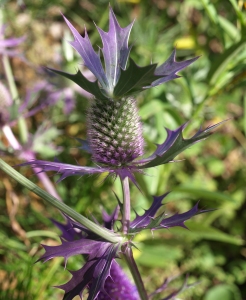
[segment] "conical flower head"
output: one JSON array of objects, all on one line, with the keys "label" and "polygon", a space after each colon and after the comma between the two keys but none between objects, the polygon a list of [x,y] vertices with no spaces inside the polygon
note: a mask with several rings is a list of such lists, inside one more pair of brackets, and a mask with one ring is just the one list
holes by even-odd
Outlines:
[{"label": "conical flower head", "polygon": [[109,165],[121,167],[132,161],[143,154],[143,149],[144,143],[142,135],[142,128],[139,117],[135,99],[130,97],[126,98],[123,98],[117,101],[111,99],[103,100],[95,99],[88,112],[88,140],[94,161]]}]

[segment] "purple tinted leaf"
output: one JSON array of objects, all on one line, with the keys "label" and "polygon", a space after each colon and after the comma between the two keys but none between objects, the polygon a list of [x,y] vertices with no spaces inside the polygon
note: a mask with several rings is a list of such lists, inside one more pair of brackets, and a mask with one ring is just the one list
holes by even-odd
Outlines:
[{"label": "purple tinted leaf", "polygon": [[[42,80],[35,84],[33,88],[28,90],[24,99],[24,100],[20,106],[19,111],[21,113],[30,108],[35,102],[39,95],[41,91],[44,91],[48,93],[46,94],[49,94],[53,92],[51,84],[44,80]],[[42,105],[41,110],[43,107]]]},{"label": "purple tinted leaf", "polygon": [[111,245],[107,250],[105,253],[104,258],[102,257],[98,263],[97,267],[95,269],[93,276],[95,279],[93,280],[91,285],[89,289],[89,293],[88,300],[93,300],[98,296],[99,292],[104,290],[104,285],[106,280],[110,275],[110,270],[112,263],[112,262],[116,255],[119,246]]},{"label": "purple tinted leaf", "polygon": [[129,232],[134,233],[139,232],[145,229],[155,230],[159,229],[168,228],[179,226],[186,228],[184,222],[186,221],[195,215],[212,211],[213,210],[198,210],[198,202],[194,207],[188,211],[184,213],[180,214],[176,214],[170,217],[165,218],[165,214],[163,213],[158,216],[154,218],[154,216],[159,208],[162,206],[161,201],[169,193],[167,193],[162,196],[154,197],[154,201],[152,205],[149,210],[147,210],[143,216],[137,216],[133,222],[131,222]]},{"label": "purple tinted leaf", "polygon": [[176,280],[177,276],[173,276],[173,277],[166,278],[163,283],[162,285],[149,295],[149,299],[152,299],[152,297],[166,290],[170,282],[172,282],[175,278]]},{"label": "purple tinted leaf", "polygon": [[130,167],[125,167],[119,168],[114,170],[115,174],[119,176],[122,180],[126,178],[127,177],[131,180],[136,187],[140,190],[140,188],[134,176],[133,172],[141,172],[139,173],[143,172],[134,166],[128,166]]},{"label": "purple tinted leaf", "polygon": [[73,227],[75,232],[79,231],[79,236],[80,238],[84,238],[96,241],[102,241],[102,237],[94,233],[79,223],[73,220],[66,215],[66,217],[69,221],[70,222],[72,227]]},{"label": "purple tinted leaf", "polygon": [[115,221],[117,220],[120,208],[118,204],[117,206],[111,215],[110,215],[103,209],[102,213],[102,217],[104,222],[104,227],[111,230],[113,227]]},{"label": "purple tinted leaf", "polygon": [[170,217],[163,220],[160,224],[160,226],[154,228],[150,228],[153,230],[165,228],[169,228],[177,226],[180,226],[186,228],[185,224],[183,223],[186,221],[197,214],[202,212],[203,211],[199,211],[198,207],[199,201],[193,208],[188,211],[184,213],[178,214],[176,214]]},{"label": "purple tinted leaf", "polygon": [[198,284],[197,282],[192,284],[188,284],[187,281],[188,283],[188,276],[186,276],[186,278],[183,284],[180,288],[180,289],[177,290],[173,292],[166,297],[161,299],[162,300],[167,300],[176,299],[177,294],[178,295],[189,288],[193,287],[197,284]]},{"label": "purple tinted leaf", "polygon": [[102,86],[106,89],[108,85],[108,81],[107,79],[101,63],[100,58],[96,52],[94,50],[89,39],[86,29],[85,30],[85,35],[83,38],[71,23],[67,20],[65,16],[63,16],[74,37],[74,41],[69,43],[74,47],[74,48],[81,56],[84,62],[84,64],[95,76],[99,81]]},{"label": "purple tinted leaf", "polygon": [[118,80],[120,73],[120,68],[125,69],[127,61],[131,48],[128,48],[128,41],[131,29],[133,25],[133,22],[126,27],[121,29],[112,9],[110,7],[109,20],[109,31],[105,32],[97,26],[97,28],[101,37],[103,44],[102,52],[104,57],[106,73],[106,76],[109,82],[111,89],[115,86]]},{"label": "purple tinted leaf", "polygon": [[53,219],[52,220],[52,221],[56,227],[60,229],[62,233],[61,237],[66,240],[69,241],[74,241],[76,238],[77,234],[72,225],[69,218],[68,219],[66,224],[61,223]]},{"label": "purple tinted leaf", "polygon": [[64,106],[63,111],[65,115],[69,115],[75,108],[75,103],[74,90],[73,92],[72,88],[65,88],[67,89],[63,89],[61,92],[64,96]]},{"label": "purple tinted leaf", "polygon": [[26,38],[27,37],[22,37],[18,38],[11,38],[3,40],[0,40],[0,48],[13,47],[17,46],[23,42]]},{"label": "purple tinted leaf", "polygon": [[[43,261],[45,262],[55,257],[64,257],[65,261],[65,265],[70,256],[81,254],[90,254],[95,252],[95,249],[100,248],[104,242],[85,239],[81,239],[79,240],[73,241],[69,241],[61,240],[62,244],[58,246],[52,246],[42,245],[44,248],[46,252],[42,255],[38,261],[42,260]],[[108,243],[104,243],[109,245],[111,245]]]},{"label": "purple tinted leaf", "polygon": [[140,298],[139,297],[137,289],[135,285],[133,285],[122,269],[114,259],[112,263],[110,271],[110,275],[106,280],[104,286],[104,291],[100,292],[96,300],[111,300],[118,299],[137,300]]},{"label": "purple tinted leaf", "polygon": [[141,164],[139,167],[140,169],[153,167],[170,162],[180,153],[192,145],[206,138],[212,134],[210,131],[221,125],[224,121],[217,124],[208,127],[204,130],[199,129],[197,133],[189,139],[184,139],[182,132],[186,124],[184,124],[177,129],[173,130],[166,129],[167,133],[167,137],[165,141],[161,144],[157,145],[157,149],[152,155],[145,159],[134,162],[137,164]]},{"label": "purple tinted leaf", "polygon": [[19,38],[15,38],[3,39],[4,37],[4,33],[6,26],[4,25],[2,26],[0,26],[0,54],[12,57],[16,56],[20,58],[25,61],[26,61],[25,57],[19,51],[13,48],[15,47],[22,43],[26,38],[25,36]]},{"label": "purple tinted leaf", "polygon": [[177,75],[177,73],[191,64],[199,58],[200,57],[195,57],[195,58],[179,62],[175,62],[176,53],[176,49],[174,49],[170,57],[163,64],[156,68],[155,72],[155,76],[156,75],[162,76],[162,78],[158,79],[153,82],[152,82],[151,86],[145,87],[147,88],[156,86],[168,81],[181,77]]},{"label": "purple tinted leaf", "polygon": [[153,218],[158,210],[163,204],[162,205],[162,200],[170,193],[166,193],[160,196],[154,196],[153,198],[153,202],[151,206],[148,210],[145,210],[145,213],[141,216],[137,215],[135,219],[131,222],[130,227],[131,229],[136,228],[143,228],[149,225],[151,218]]},{"label": "purple tinted leaf", "polygon": [[87,174],[91,174],[107,172],[111,172],[112,170],[108,168],[90,167],[85,167],[68,164],[66,164],[58,162],[54,162],[39,160],[34,160],[21,164],[17,165],[20,166],[25,166],[29,165],[34,168],[40,169],[39,173],[40,172],[56,171],[59,174],[61,174],[61,176],[57,182],[59,182],[69,176],[78,175],[82,176]]},{"label": "purple tinted leaf", "polygon": [[87,140],[85,140],[78,138],[74,138],[82,145],[78,148],[81,149],[89,153],[91,153],[91,149],[89,144]]},{"label": "purple tinted leaf", "polygon": [[56,287],[64,290],[65,292],[65,296],[64,294],[63,300],[72,300],[75,296],[79,295],[81,297],[83,292],[85,288],[87,288],[93,277],[93,272],[97,262],[95,261],[90,261],[85,264],[82,268],[76,271],[72,271],[69,273],[71,273],[73,277],[66,283],[62,285]]},{"label": "purple tinted leaf", "polygon": [[114,245],[107,243],[101,243],[101,247],[97,249],[95,248],[93,253],[90,255],[88,260],[84,266],[80,270],[71,272],[73,276],[70,281],[65,284],[57,287],[64,290],[66,294],[65,293],[64,299],[68,300],[72,300],[76,295],[82,295],[83,290],[89,285],[89,294],[88,299],[95,299],[98,294],[103,288],[105,281],[109,275],[110,271],[110,267],[112,262],[116,255],[118,249],[118,245]]}]

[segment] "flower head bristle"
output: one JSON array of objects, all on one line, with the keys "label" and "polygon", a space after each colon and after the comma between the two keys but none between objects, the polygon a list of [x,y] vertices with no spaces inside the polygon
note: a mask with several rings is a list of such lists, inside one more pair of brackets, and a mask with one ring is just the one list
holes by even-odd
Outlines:
[{"label": "flower head bristle", "polygon": [[112,99],[104,100],[95,99],[88,112],[88,139],[94,161],[96,162],[114,166],[123,166],[132,161],[143,154],[144,141],[142,135],[142,127],[138,113],[135,98],[128,97],[130,98],[123,98],[116,101]]}]

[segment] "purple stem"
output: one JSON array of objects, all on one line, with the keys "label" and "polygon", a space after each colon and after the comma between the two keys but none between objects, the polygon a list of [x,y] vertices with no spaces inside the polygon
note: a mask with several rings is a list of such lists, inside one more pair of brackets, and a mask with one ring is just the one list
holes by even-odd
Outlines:
[{"label": "purple stem", "polygon": [[129,182],[128,177],[126,177],[123,179],[121,178],[122,189],[123,193],[123,200],[122,225],[122,232],[125,234],[127,234],[129,230],[130,220],[130,197]]},{"label": "purple stem", "polygon": [[132,249],[130,245],[128,244],[124,244],[122,247],[122,255],[124,258],[133,277],[135,283],[138,290],[139,295],[141,300],[148,300],[148,296],[143,283],[142,279],[135,261],[133,255]]}]

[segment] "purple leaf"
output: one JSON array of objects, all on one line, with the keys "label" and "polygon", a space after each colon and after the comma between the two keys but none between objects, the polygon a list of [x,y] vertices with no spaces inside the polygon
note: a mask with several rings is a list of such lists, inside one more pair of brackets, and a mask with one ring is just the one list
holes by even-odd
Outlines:
[{"label": "purple leaf", "polygon": [[193,208],[188,211],[184,213],[178,214],[176,214],[168,218],[163,219],[159,226],[155,228],[150,228],[153,230],[165,228],[169,228],[177,226],[180,226],[186,228],[185,224],[183,223],[186,221],[197,214],[203,212],[199,210],[198,207],[199,201]]},{"label": "purple leaf", "polygon": [[[21,37],[19,38],[11,38],[4,40],[0,40],[0,48],[10,47],[14,47],[17,46],[23,42],[26,38],[27,37]],[[1,48],[0,50],[1,52]]]},{"label": "purple leaf", "polygon": [[169,192],[159,196],[153,196],[153,202],[151,206],[148,210],[145,210],[145,213],[141,216],[137,215],[135,219],[131,222],[130,227],[131,229],[136,228],[143,228],[149,225],[151,218],[153,218],[158,210],[163,204],[162,205],[162,201],[169,193]]},{"label": "purple leaf", "polygon": [[204,130],[199,129],[197,133],[189,139],[184,139],[182,132],[186,125],[184,124],[175,130],[166,129],[167,133],[167,138],[162,144],[158,144],[155,152],[150,156],[148,158],[137,161],[135,161],[135,164],[139,164],[139,169],[153,167],[170,162],[180,153],[192,145],[200,141],[205,139],[213,133],[209,132],[222,124],[224,121],[216,124],[208,127]]},{"label": "purple leaf", "polygon": [[186,278],[183,284],[180,288],[180,289],[177,290],[173,292],[166,297],[161,299],[162,300],[167,300],[176,299],[177,294],[178,295],[189,288],[194,287],[197,283],[198,285],[198,282],[192,283],[194,284],[189,284],[187,283],[188,279],[188,276],[186,276]]},{"label": "purple leaf", "polygon": [[106,89],[108,86],[108,81],[104,71],[101,63],[100,58],[96,52],[94,50],[89,39],[86,29],[85,30],[85,35],[83,38],[80,34],[68,20],[65,16],[63,16],[74,37],[74,41],[69,43],[74,47],[74,48],[81,56],[84,62],[84,64],[95,76],[99,81],[103,88]]},{"label": "purple leaf", "polygon": [[55,171],[59,174],[61,174],[61,176],[57,182],[59,182],[69,176],[78,175],[82,176],[87,174],[91,174],[107,172],[111,172],[112,170],[108,168],[92,167],[85,167],[68,164],[66,164],[58,162],[54,162],[39,160],[35,160],[20,164],[17,166],[25,166],[29,165],[33,167],[33,168],[37,168],[41,170],[39,172]]},{"label": "purple leaf", "polygon": [[109,21],[109,31],[105,32],[97,26],[97,28],[102,40],[103,44],[102,50],[104,58],[105,63],[106,75],[111,89],[117,84],[120,74],[120,68],[125,69],[128,58],[131,48],[130,46],[128,49],[128,41],[131,29],[133,25],[133,22],[124,28],[120,27],[118,22],[111,7],[110,6]]},{"label": "purple leaf", "polygon": [[104,257],[101,257],[94,272],[93,277],[95,278],[92,282],[91,287],[90,285],[88,300],[94,300],[98,295],[101,290],[104,290],[104,287],[106,279],[110,276],[110,269],[114,258],[115,258],[118,248],[118,246],[112,245],[105,251]]},{"label": "purple leaf", "polygon": [[151,83],[151,86],[146,87],[144,88],[148,88],[156,86],[168,81],[181,77],[177,75],[177,73],[191,64],[199,58],[200,57],[195,57],[195,58],[179,62],[176,62],[175,57],[176,59],[176,49],[174,49],[170,57],[163,64],[156,68],[155,72],[155,76],[156,75],[162,76],[162,78],[158,79]]},{"label": "purple leaf", "polygon": [[51,220],[56,227],[59,228],[62,233],[61,237],[66,240],[68,241],[72,241],[76,240],[77,233],[74,229],[72,223],[71,223],[69,218],[67,218],[67,223],[65,224],[59,222],[53,219],[51,219]]},{"label": "purple leaf", "polygon": [[[93,253],[89,256],[88,260],[84,266],[80,270],[71,272],[73,276],[70,281],[65,284],[57,287],[64,290],[66,294],[65,293],[64,299],[68,300],[72,300],[76,295],[82,295],[83,290],[89,285],[89,294],[88,299],[95,299],[100,291],[103,290],[104,283],[110,274],[110,269],[112,262],[116,255],[118,249],[118,245],[114,245],[107,243],[101,243],[101,247],[97,249],[95,247]],[[87,239],[84,241],[88,241]]]},{"label": "purple leaf", "polygon": [[81,149],[89,153],[91,153],[91,149],[89,144],[87,140],[85,140],[78,138],[74,138],[82,145],[78,148]]},{"label": "purple leaf", "polygon": [[55,257],[64,257],[66,266],[67,261],[70,256],[81,254],[89,254],[94,253],[96,248],[100,249],[102,246],[109,245],[111,244],[109,243],[104,243],[100,241],[96,241],[87,239],[81,239],[79,240],[73,241],[69,241],[61,240],[62,244],[58,246],[52,246],[42,245],[44,248],[46,252],[42,255],[38,261],[42,260],[43,261],[45,262]]},{"label": "purple leaf", "polygon": [[97,300],[108,300],[121,299],[134,300],[138,300],[139,298],[138,292],[136,286],[131,283],[131,282],[124,272],[115,260],[113,260],[112,263],[110,271],[110,275],[106,280],[104,286],[104,291],[101,291],[98,295],[96,299]]},{"label": "purple leaf", "polygon": [[102,213],[102,217],[104,222],[104,227],[111,230],[113,229],[113,226],[118,217],[119,212],[120,208],[118,204],[115,209],[111,215],[107,215],[109,214],[103,209]]}]

